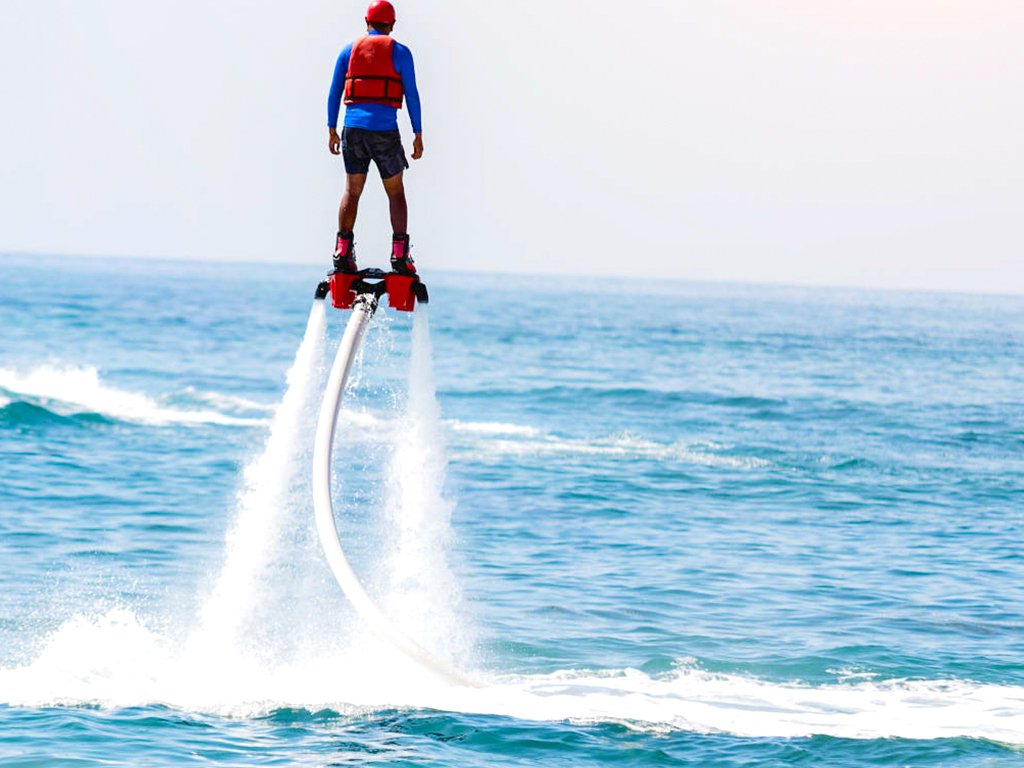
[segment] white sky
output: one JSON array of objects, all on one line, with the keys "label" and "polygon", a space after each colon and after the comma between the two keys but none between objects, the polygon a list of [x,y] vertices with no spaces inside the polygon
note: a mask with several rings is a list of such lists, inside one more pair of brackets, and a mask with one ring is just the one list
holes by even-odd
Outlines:
[{"label": "white sky", "polygon": [[[394,36],[414,49],[424,107],[426,155],[407,174],[414,253],[423,271],[436,268],[531,272],[651,273],[668,277],[1024,292],[1024,4],[1018,0],[678,0],[495,2],[484,0],[396,0],[399,22]],[[216,0],[0,0],[0,251],[329,263],[343,171],[326,149],[325,98],[337,52],[361,31],[365,2]],[[371,176],[356,229],[362,266],[384,265],[390,233],[383,194]]]}]

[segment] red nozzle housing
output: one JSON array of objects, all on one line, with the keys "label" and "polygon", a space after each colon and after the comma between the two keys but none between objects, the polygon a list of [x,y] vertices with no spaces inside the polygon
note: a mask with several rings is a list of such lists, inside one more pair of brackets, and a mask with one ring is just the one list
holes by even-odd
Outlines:
[{"label": "red nozzle housing", "polygon": [[352,289],[352,283],[358,278],[357,274],[335,272],[330,274],[330,291],[332,304],[335,308],[342,309],[348,309],[352,307],[357,294]]},{"label": "red nozzle housing", "polygon": [[393,273],[388,273],[385,278],[385,285],[388,296],[389,306],[400,311],[414,311],[416,296],[412,284],[418,279],[414,276],[406,276]]}]

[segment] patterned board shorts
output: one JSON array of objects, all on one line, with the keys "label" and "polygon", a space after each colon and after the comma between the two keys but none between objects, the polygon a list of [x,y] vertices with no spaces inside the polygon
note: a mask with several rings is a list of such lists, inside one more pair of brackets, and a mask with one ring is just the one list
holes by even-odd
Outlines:
[{"label": "patterned board shorts", "polygon": [[344,127],[342,133],[342,153],[347,174],[367,174],[371,159],[376,164],[382,179],[388,179],[409,167],[402,144],[399,131],[372,131],[359,128]]}]

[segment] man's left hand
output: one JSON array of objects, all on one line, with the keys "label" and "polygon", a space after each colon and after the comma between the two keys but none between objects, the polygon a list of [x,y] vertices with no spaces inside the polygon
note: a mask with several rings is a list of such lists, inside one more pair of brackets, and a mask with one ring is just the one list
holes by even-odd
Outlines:
[{"label": "man's left hand", "polygon": [[413,146],[412,159],[417,160],[423,156],[423,147],[422,134],[416,134],[414,138]]}]

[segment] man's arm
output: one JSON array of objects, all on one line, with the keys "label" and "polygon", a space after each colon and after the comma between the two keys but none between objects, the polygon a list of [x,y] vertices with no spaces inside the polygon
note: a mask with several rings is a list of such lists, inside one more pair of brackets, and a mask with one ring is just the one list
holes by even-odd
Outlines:
[{"label": "man's arm", "polygon": [[337,60],[328,97],[329,152],[336,155],[340,153],[340,139],[336,130],[349,62],[352,45],[350,44],[342,51]]},{"label": "man's arm", "polygon": [[393,61],[402,79],[404,93],[414,136],[412,159],[419,159],[423,154],[421,108],[416,81],[413,57],[409,48],[398,43],[394,47]]}]

